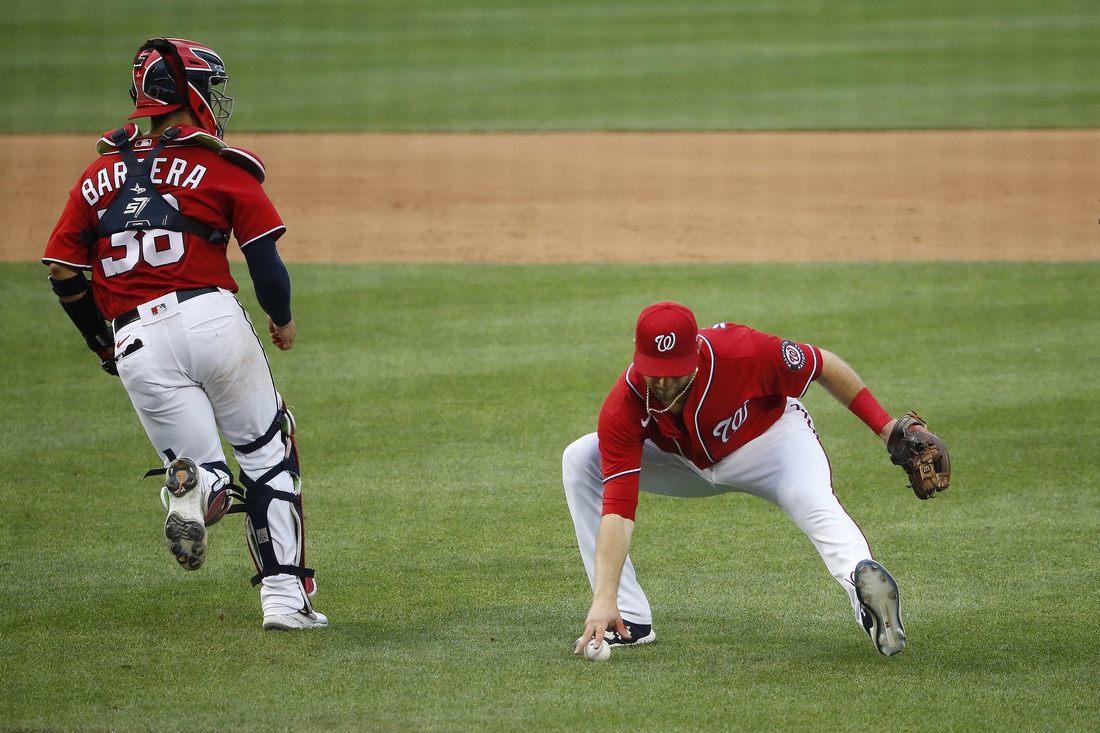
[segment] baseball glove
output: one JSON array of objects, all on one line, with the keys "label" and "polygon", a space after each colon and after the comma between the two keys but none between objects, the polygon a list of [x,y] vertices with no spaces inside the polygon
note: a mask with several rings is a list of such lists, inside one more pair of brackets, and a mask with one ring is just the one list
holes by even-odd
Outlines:
[{"label": "baseball glove", "polygon": [[887,442],[887,448],[893,464],[903,467],[910,479],[910,485],[918,498],[924,500],[934,497],[937,492],[948,488],[950,480],[950,460],[948,451],[943,441],[927,429],[926,424],[914,411],[897,419]]}]

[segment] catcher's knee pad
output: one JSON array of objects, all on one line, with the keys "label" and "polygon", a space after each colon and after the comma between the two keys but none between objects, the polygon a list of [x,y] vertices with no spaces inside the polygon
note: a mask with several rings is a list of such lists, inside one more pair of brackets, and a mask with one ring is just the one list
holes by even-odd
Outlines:
[{"label": "catcher's knee pad", "polygon": [[259,466],[271,466],[263,461],[271,461],[278,453],[278,449],[263,450],[276,439],[280,441],[282,448],[282,461],[289,466],[288,470],[296,476],[300,476],[298,451],[295,438],[296,424],[292,414],[284,403],[282,403],[269,427],[261,436],[246,444],[233,446],[242,467],[247,463],[256,465],[254,461],[249,461],[248,457],[258,453]]}]

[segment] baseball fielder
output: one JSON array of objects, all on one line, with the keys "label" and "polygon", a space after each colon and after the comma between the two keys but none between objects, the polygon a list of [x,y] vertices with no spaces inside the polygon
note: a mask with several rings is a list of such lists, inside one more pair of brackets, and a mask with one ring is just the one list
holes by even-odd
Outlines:
[{"label": "baseball fielder", "polygon": [[[299,463],[292,417],[273,381],[264,350],[248,316],[237,300],[226,254],[230,232],[244,253],[274,346],[284,351],[292,348],[297,330],[290,311],[290,279],[275,246],[286,228],[261,186],[266,172],[258,158],[221,140],[234,101],[223,94],[227,76],[222,58],[203,44],[176,38],[156,38],[143,44],[134,60],[131,95],[137,107],[129,119],[151,117],[151,131],[143,135],[133,122],[99,139],[97,159],[80,176],[47,245],[43,262],[50,267],[50,282],[63,307],[107,372],[119,376],[153,445],[164,461],[162,497],[167,514],[163,533],[172,556],[187,570],[200,569],[208,555],[208,527],[230,512],[244,512],[248,545],[257,570],[264,629],[305,629],[327,626],[327,617],[312,610],[313,571],[305,566]],[[221,448],[219,433],[233,446],[241,486],[236,485]]]},{"label": "baseball fielder", "polygon": [[807,410],[798,400],[815,380],[889,444],[891,455],[907,467],[917,495],[926,499],[948,486],[950,469],[946,449],[913,413],[895,421],[872,396],[856,373],[837,356],[811,345],[785,340],[728,322],[700,330],[690,309],[667,301],[643,309],[636,326],[634,360],[605,399],[596,432],[574,441],[563,454],[563,484],[593,596],[583,635],[574,645],[578,654],[591,639],[605,639],[612,647],[645,644],[655,640],[651,610],[628,555],[639,491],[679,497],[702,497],[737,491],[759,496],[781,508],[811,539],[828,568],[849,595],[857,620],[883,655],[901,653],[906,642],[897,583],[872,556],[866,538],[833,494],[830,466]]}]

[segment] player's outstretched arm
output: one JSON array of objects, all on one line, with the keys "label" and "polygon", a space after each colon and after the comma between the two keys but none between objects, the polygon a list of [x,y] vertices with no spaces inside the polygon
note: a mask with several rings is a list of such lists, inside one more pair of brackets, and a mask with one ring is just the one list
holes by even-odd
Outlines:
[{"label": "player's outstretched arm", "polygon": [[[851,410],[878,433],[885,444],[896,421],[889,416],[874,399],[857,373],[845,362],[834,354],[822,349],[822,371],[817,380],[820,385],[843,405]],[[887,420],[882,427],[876,430],[883,419]]]},{"label": "player's outstretched arm", "polygon": [[631,639],[617,606],[618,587],[625,560],[628,554],[635,522],[616,514],[606,514],[602,518],[596,544],[595,557],[595,585],[592,604],[585,622],[585,630],[575,647],[575,654],[579,654],[591,639],[603,640],[603,634],[609,628],[613,628],[625,639]]},{"label": "player's outstretched arm", "polygon": [[946,446],[940,438],[929,431],[923,420],[913,412],[896,419],[892,418],[870,393],[854,370],[833,353],[822,350],[822,371],[818,379],[824,388],[862,420],[883,440],[894,464],[903,467],[910,479],[910,485],[919,499],[927,499],[948,488],[950,480],[950,457]]}]

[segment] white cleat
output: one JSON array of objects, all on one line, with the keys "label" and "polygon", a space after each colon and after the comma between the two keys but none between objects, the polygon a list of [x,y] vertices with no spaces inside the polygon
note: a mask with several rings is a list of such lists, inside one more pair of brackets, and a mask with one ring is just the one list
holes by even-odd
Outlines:
[{"label": "white cleat", "polygon": [[181,566],[188,570],[198,570],[205,561],[208,538],[205,521],[205,512],[202,482],[196,462],[189,458],[178,458],[171,463],[166,472],[164,497],[167,501],[168,515],[165,522],[164,534],[169,549]]},{"label": "white cleat", "polygon": [[879,652],[884,655],[891,656],[899,653],[905,648],[906,638],[901,619],[899,591],[897,584],[889,573],[879,564],[871,560],[865,560],[857,564],[853,576],[857,597],[864,612],[864,625]]},{"label": "white cleat", "polygon": [[304,609],[292,614],[281,614],[265,615],[263,621],[263,630],[293,630],[319,628],[327,627],[328,623],[327,617],[317,612],[308,612]]}]

